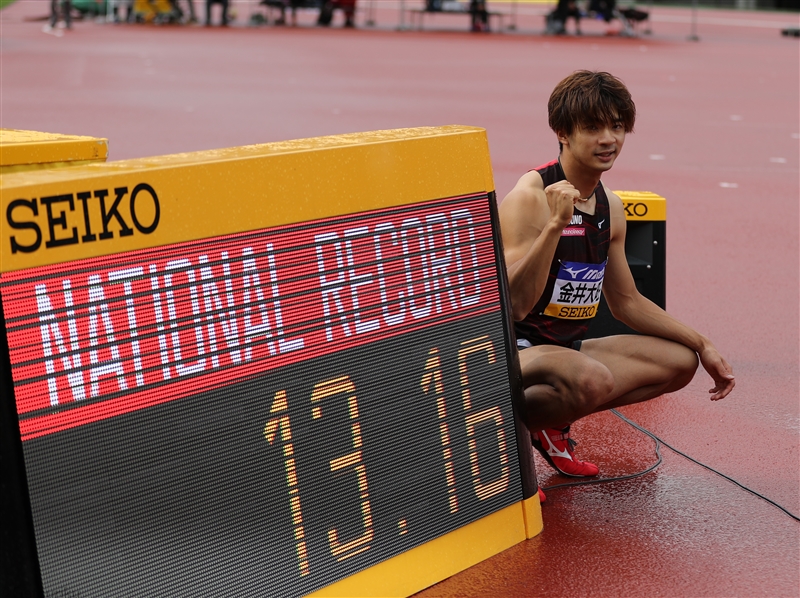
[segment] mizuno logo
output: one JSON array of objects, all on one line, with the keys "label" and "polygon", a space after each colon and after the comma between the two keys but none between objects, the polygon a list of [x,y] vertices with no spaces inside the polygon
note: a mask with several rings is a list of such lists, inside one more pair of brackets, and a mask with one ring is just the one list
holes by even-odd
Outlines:
[{"label": "mizuno logo", "polygon": [[604,219],[598,222],[598,229],[601,229],[603,224],[605,221],[605,219]]},{"label": "mizuno logo", "polygon": [[574,279],[582,272],[588,270],[588,266],[587,268],[583,268],[579,270],[574,270],[571,268],[565,268],[564,270],[569,273],[572,277]]},{"label": "mizuno logo", "polygon": [[546,441],[547,446],[546,449],[547,453],[552,457],[560,457],[572,461],[572,458],[568,451],[559,451],[552,443],[546,433],[539,433],[538,436]]}]

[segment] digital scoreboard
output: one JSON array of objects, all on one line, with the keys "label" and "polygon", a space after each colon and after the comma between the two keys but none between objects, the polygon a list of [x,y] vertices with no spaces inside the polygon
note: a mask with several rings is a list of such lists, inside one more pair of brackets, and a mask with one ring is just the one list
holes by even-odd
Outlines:
[{"label": "digital scoreboard", "polygon": [[[5,176],[0,184],[3,222],[0,285],[4,323],[2,335],[2,477],[6,510],[15,514],[4,523],[3,572],[5,582],[36,596],[301,596],[349,582],[347,593],[409,594],[540,531],[529,441],[514,411],[519,380],[509,324],[490,165],[484,131],[468,127],[444,127],[370,133]],[[397,555],[412,555],[494,516],[497,528],[475,547],[441,544],[425,558],[457,561],[419,575]],[[396,562],[408,578],[397,585],[364,585],[357,575]]]}]

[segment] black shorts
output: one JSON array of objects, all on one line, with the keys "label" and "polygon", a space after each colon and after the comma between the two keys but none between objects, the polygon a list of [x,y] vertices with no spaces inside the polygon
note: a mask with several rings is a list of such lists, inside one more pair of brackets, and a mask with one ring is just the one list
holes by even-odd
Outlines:
[{"label": "black shorts", "polygon": [[[517,345],[518,349],[530,348],[534,346],[531,342],[526,339],[522,338],[517,338]],[[579,339],[572,342],[568,348],[570,348],[576,351],[580,352],[583,340]]]}]

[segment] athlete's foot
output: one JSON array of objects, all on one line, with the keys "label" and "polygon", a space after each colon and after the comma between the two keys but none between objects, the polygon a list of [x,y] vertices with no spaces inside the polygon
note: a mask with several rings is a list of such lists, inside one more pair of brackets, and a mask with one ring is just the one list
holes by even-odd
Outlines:
[{"label": "athlete's foot", "polygon": [[546,502],[546,498],[545,494],[540,487],[538,490],[538,495],[540,503],[541,504],[545,502]]},{"label": "athlete's foot", "polygon": [[594,464],[576,459],[574,455],[573,448],[577,443],[569,437],[569,425],[562,430],[556,429],[547,429],[531,433],[532,444],[552,467],[564,475],[575,477],[590,477],[599,474],[599,468]]}]

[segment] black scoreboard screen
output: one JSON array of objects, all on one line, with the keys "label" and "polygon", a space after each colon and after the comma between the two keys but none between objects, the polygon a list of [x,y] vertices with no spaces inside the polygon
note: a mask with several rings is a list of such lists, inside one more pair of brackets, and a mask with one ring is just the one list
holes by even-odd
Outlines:
[{"label": "black scoreboard screen", "polygon": [[46,593],[82,596],[300,596],[522,499],[507,360],[509,349],[500,297],[488,194],[478,194],[18,271],[2,275],[2,299],[38,555]]}]

